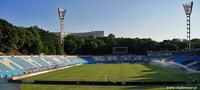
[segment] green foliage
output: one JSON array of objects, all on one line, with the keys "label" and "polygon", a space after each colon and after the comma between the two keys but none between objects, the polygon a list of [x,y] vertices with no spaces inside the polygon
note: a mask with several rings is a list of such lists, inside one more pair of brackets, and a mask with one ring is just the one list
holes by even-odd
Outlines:
[{"label": "green foliage", "polygon": [[[149,38],[114,38],[116,37],[112,34],[111,33],[108,37],[88,38],[83,37],[69,36],[65,38],[65,53],[70,54],[75,54],[90,55],[94,55],[108,54],[112,54],[112,49],[113,47],[122,46],[128,47],[128,53],[130,54],[143,55],[147,53],[147,51],[169,51],[184,50],[186,46],[186,40],[177,39],[167,40],[163,40],[162,42],[158,42],[153,40]],[[200,40],[198,39],[194,39],[192,40],[191,40],[193,45],[192,45],[194,49],[196,48],[200,48]]]},{"label": "green foliage", "polygon": [[62,46],[59,42],[59,38],[54,34],[39,28],[36,26],[26,28],[24,27],[18,27],[14,26],[6,21],[2,19],[0,19],[0,52],[3,52],[9,54],[9,53],[14,51],[18,51],[24,54],[42,54],[40,53],[49,54],[61,54],[63,53]]},{"label": "green foliage", "polygon": [[[147,51],[169,51],[184,50],[186,47],[187,40],[183,39],[183,40],[180,39],[164,40],[160,42],[155,41],[149,38],[116,38],[114,34],[109,34],[108,37],[100,37],[96,38],[90,37],[83,37],[69,36],[65,37],[65,40],[64,45],[61,44],[58,36],[57,36],[53,33],[49,32],[37,27],[38,26],[26,27],[20,27],[14,26],[6,21],[7,20],[0,19],[0,52],[6,53],[15,52],[15,51],[19,52],[23,54],[42,54],[40,53],[49,54],[64,54],[62,53],[71,54],[75,54],[86,55],[93,54],[97,55],[106,54],[112,54],[112,49],[113,47],[122,46],[128,47],[128,53],[131,54],[146,54]],[[191,39],[193,49],[200,48],[200,39]]]}]

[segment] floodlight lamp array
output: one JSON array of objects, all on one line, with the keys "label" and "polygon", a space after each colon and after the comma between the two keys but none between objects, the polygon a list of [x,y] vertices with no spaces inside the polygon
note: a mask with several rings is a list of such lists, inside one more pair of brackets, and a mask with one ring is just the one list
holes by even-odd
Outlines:
[{"label": "floodlight lamp array", "polygon": [[191,2],[189,3],[183,4],[183,5],[186,15],[190,15],[192,12],[193,2]]},{"label": "floodlight lamp array", "polygon": [[58,8],[59,19],[60,18],[62,20],[64,20],[65,12],[66,14],[66,9],[60,8]]}]

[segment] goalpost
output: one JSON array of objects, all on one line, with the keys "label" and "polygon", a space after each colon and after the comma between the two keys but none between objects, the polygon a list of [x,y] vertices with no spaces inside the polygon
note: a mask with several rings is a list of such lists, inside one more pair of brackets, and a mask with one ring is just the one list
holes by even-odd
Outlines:
[{"label": "goalpost", "polygon": [[127,54],[128,52],[128,47],[113,47],[113,54]]}]

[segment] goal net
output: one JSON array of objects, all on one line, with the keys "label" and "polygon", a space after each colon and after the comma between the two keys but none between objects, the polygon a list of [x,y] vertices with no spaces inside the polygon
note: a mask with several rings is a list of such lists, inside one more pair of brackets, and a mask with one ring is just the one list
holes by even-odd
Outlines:
[{"label": "goal net", "polygon": [[127,54],[128,52],[128,47],[113,47],[113,54]]}]

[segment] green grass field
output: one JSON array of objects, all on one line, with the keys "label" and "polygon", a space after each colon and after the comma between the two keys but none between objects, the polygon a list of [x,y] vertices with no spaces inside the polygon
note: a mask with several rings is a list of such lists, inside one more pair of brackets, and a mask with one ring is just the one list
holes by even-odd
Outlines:
[{"label": "green grass field", "polygon": [[44,74],[31,77],[24,79],[33,80],[70,80],[74,81],[79,80],[83,80],[94,81],[92,80],[101,81],[107,81],[108,79],[112,81],[190,81],[195,78],[200,78],[200,74],[191,74],[185,73],[185,71],[178,69],[162,67],[161,66],[146,64],[86,64],[84,65],[78,66],[70,68],[52,72]]},{"label": "green grass field", "polygon": [[[79,66],[78,66],[66,69],[56,71],[39,75],[27,78],[24,79],[29,80],[70,80],[74,81],[77,80],[81,80],[90,81],[88,80],[94,81],[92,80],[101,81],[107,81],[108,79],[111,81],[191,81],[195,79],[196,79],[200,80],[200,74],[190,74],[185,72],[184,70],[172,68],[168,68],[157,65],[143,64],[87,64]],[[107,88],[103,87],[83,86],[76,86],[56,85],[30,85],[25,84],[21,85],[21,90],[132,90],[133,88],[121,88],[111,87]],[[156,90],[167,88],[165,86],[161,87],[152,86],[150,87],[145,87],[145,89],[155,90],[155,88],[157,88]],[[139,89],[144,89],[144,87],[134,87],[134,88]]]},{"label": "green grass field", "polygon": [[23,84],[19,87],[21,87],[21,90],[145,90],[143,89],[148,90],[162,90],[166,89],[166,86],[156,86],[140,87],[111,87],[95,86],[83,86],[67,85],[37,85],[27,84]]}]

